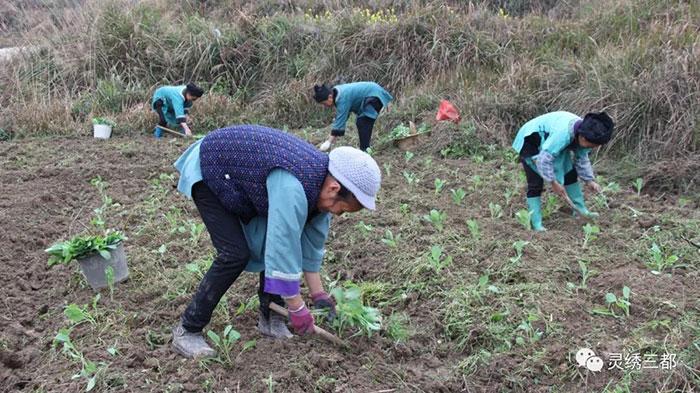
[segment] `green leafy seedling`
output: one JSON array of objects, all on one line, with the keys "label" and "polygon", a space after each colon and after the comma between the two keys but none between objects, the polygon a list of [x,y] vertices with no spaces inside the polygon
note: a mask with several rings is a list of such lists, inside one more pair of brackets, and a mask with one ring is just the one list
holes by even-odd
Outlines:
[{"label": "green leafy seedling", "polygon": [[468,228],[473,240],[474,240],[478,242],[480,239],[481,234],[478,222],[473,219],[469,219],[471,220],[467,220],[467,224]]},{"label": "green leafy seedling", "polygon": [[442,180],[443,179],[436,178],[434,182],[435,188],[435,195],[436,195],[440,194],[446,184],[446,181]]},{"label": "green leafy seedling", "polygon": [[633,185],[637,193],[637,196],[640,196],[642,188],[643,188],[644,182],[642,178],[638,178],[634,180]]},{"label": "green leafy seedling", "polygon": [[416,174],[412,172],[407,171],[403,171],[402,174],[404,178],[407,182],[409,186],[411,186],[416,185],[419,181],[419,180]]},{"label": "green leafy seedling", "polygon": [[617,318],[619,317],[615,310],[622,310],[625,316],[629,317],[631,304],[630,299],[631,292],[630,287],[624,286],[622,290],[622,296],[617,296],[613,293],[609,292],[605,295],[605,299],[607,308],[599,307],[595,308],[592,312],[595,314],[611,316]]},{"label": "green leafy seedling", "polygon": [[530,230],[532,229],[531,222],[531,212],[525,209],[522,209],[515,213],[515,215],[518,221],[526,230]]},{"label": "green leafy seedling", "polygon": [[524,247],[529,244],[529,242],[521,240],[519,240],[513,243],[513,247],[516,253],[516,255],[515,256],[510,258],[510,262],[514,264],[517,264],[522,259],[523,251]]},{"label": "green leafy seedling", "polygon": [[438,272],[452,263],[452,257],[448,255],[443,258],[443,250],[441,246],[437,245],[433,245],[429,253],[427,258],[429,266],[435,271]]},{"label": "green leafy seedling", "polygon": [[587,224],[583,226],[584,235],[583,248],[586,248],[589,242],[594,240],[597,239],[597,236],[600,232],[600,228],[596,225],[592,225],[588,222]]},{"label": "green leafy seedling", "polygon": [[331,294],[334,298],[336,302],[336,318],[333,320],[332,325],[340,337],[349,329],[356,329],[359,335],[363,334],[369,337],[373,334],[380,331],[382,323],[382,319],[381,314],[378,309],[366,306],[362,303],[362,294],[360,289],[355,283],[347,282],[344,287],[336,287],[331,290]]},{"label": "green leafy seedling", "polygon": [[499,204],[490,202],[489,205],[489,210],[492,218],[496,219],[497,218],[501,218],[503,213],[502,207]]},{"label": "green leafy seedling", "polygon": [[383,166],[385,170],[387,178],[391,176],[391,171],[392,165],[389,163],[384,163]]},{"label": "green leafy seedling", "polygon": [[207,335],[217,348],[218,358],[215,359],[220,363],[229,367],[233,366],[233,360],[231,356],[231,352],[235,344],[241,337],[240,333],[232,328],[232,325],[227,325],[224,330],[221,336],[212,330],[207,330]]},{"label": "green leafy seedling", "polygon": [[80,324],[84,322],[88,322],[94,325],[96,322],[94,318],[88,309],[88,305],[83,305],[82,307],[72,303],[65,307],[64,314],[69,321],[75,326]]},{"label": "green leafy seedling", "polygon": [[414,153],[410,152],[411,151],[406,151],[404,156],[405,160],[406,164],[407,163],[414,157]]},{"label": "green leafy seedling", "polygon": [[651,274],[660,274],[665,270],[673,267],[679,259],[678,255],[673,254],[669,255],[665,255],[657,243],[653,243],[649,250],[649,254],[650,256],[646,263],[647,267],[651,269]]},{"label": "green leafy seedling", "polygon": [[360,221],[357,225],[356,223],[356,228],[365,236],[369,235],[373,230],[374,229],[372,225],[370,224],[365,224],[364,221]]},{"label": "green leafy seedling", "polygon": [[457,188],[459,189],[450,189],[453,202],[457,205],[461,204],[466,195],[466,192],[461,188]]},{"label": "green leafy seedling", "polygon": [[394,236],[393,232],[389,229],[386,229],[384,236],[381,240],[382,242],[392,248],[396,248],[397,247],[397,243],[400,239],[400,235],[399,235]]},{"label": "green leafy seedling", "polygon": [[423,216],[424,219],[432,223],[439,232],[443,231],[444,227],[444,223],[447,217],[447,213],[434,209],[432,209],[429,214]]}]

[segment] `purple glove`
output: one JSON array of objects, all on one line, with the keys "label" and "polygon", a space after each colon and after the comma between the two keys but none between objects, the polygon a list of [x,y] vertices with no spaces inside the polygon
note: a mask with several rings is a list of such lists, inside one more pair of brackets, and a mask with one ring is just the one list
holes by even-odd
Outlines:
[{"label": "purple glove", "polygon": [[291,325],[296,334],[302,335],[314,332],[314,319],[310,312],[304,303],[298,310],[292,310],[288,308]]},{"label": "purple glove", "polygon": [[327,317],[329,322],[332,322],[336,316],[336,310],[334,301],[327,293],[322,291],[311,295],[312,300],[314,309],[325,309],[328,313]]}]

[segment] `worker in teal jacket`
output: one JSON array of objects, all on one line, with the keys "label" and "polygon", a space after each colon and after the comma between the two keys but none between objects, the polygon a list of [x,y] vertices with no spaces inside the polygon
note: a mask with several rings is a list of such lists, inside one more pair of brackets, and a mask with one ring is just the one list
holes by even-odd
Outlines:
[{"label": "worker in teal jacket", "polygon": [[173,128],[177,125],[181,126],[186,135],[191,136],[192,132],[187,123],[189,120],[189,111],[195,101],[203,95],[203,89],[191,83],[187,85],[171,86],[162,86],[156,90],[152,99],[152,109],[159,115],[159,123],[154,130],[154,136],[159,139],[162,135],[162,129],[158,126]]},{"label": "worker in teal jacket", "polygon": [[178,190],[193,200],[218,253],[173,332],[172,346],[175,351],[189,358],[214,356],[214,351],[206,342],[202,334],[221,298],[243,271],[257,272],[260,280],[258,294],[260,302],[258,329],[263,335],[279,338],[292,337],[283,317],[270,311],[270,303],[287,307],[292,328],[299,334],[314,332],[314,316],[306,306],[301,293],[301,280],[305,280],[314,309],[326,309],[331,320],[335,312],[334,301],[324,289],[319,273],[332,215],[355,212],[365,208],[373,211],[382,178],[379,167],[371,156],[354,148],[345,146],[324,154],[300,138],[282,131],[255,125],[238,125],[216,130],[190,146],[174,164],[180,174]]},{"label": "worker in teal jacket", "polygon": [[583,119],[572,113],[564,111],[557,111],[538,116],[521,127],[516,136],[512,146],[519,154],[527,178],[527,202],[531,217],[532,228],[537,231],[544,231],[541,213],[541,195],[545,181],[549,184],[553,192],[565,199],[570,199],[579,213],[591,217],[598,216],[586,208],[584,198],[578,178],[581,178],[592,191],[600,193],[601,187],[594,181],[594,175],[588,153],[593,149],[609,142],[613,134],[614,122],[605,112],[587,114]]},{"label": "worker in teal jacket", "polygon": [[320,150],[327,151],[336,142],[337,138],[344,135],[347,121],[351,112],[356,114],[356,121],[360,142],[360,150],[365,151],[370,147],[371,136],[374,124],[381,110],[393,100],[392,95],[375,82],[354,82],[356,83],[341,84],[330,88],[325,85],[314,85],[314,100],[328,108],[335,106],[336,114],[329,139],[320,146]]}]

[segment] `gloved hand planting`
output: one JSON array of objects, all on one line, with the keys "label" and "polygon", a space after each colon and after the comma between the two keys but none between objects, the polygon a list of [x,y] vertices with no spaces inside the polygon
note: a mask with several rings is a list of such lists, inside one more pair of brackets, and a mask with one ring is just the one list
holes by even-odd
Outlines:
[{"label": "gloved hand planting", "polygon": [[336,316],[336,308],[335,302],[327,293],[322,291],[317,293],[311,294],[311,298],[313,302],[314,309],[327,311],[327,317],[329,322],[333,322]]},{"label": "gloved hand planting", "polygon": [[307,307],[302,303],[301,307],[295,310],[288,308],[289,316],[292,327],[296,334],[302,335],[312,333],[314,332],[314,319]]}]

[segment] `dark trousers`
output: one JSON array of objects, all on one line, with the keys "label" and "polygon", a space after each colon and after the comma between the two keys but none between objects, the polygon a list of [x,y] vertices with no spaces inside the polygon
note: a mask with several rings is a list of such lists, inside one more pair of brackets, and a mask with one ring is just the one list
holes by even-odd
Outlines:
[{"label": "dark trousers", "polygon": [[[527,198],[536,197],[540,197],[542,193],[544,185],[544,179],[525,162],[525,157],[521,157],[521,162],[525,171],[527,182]],[[564,185],[569,185],[577,182],[578,176],[575,168],[574,168],[564,175]]]},{"label": "dark trousers", "polygon": [[[202,182],[198,182],[192,188],[192,197],[206,227],[216,251],[217,255],[210,268],[204,276],[193,298],[182,316],[183,327],[190,332],[199,332],[208,324],[215,309],[221,298],[244,270],[249,260],[250,255],[242,227],[237,216],[226,210],[211,190]],[[269,316],[269,303],[274,302],[284,306],[284,300],[279,296],[264,292],[264,271],[260,275],[260,288],[258,293],[260,298],[261,310]]]},{"label": "dark trousers", "polygon": [[167,126],[167,122],[164,115],[162,108],[163,108],[163,104],[162,100],[157,100],[153,105],[153,109],[155,110],[159,117],[159,121],[158,125],[163,127]]}]

